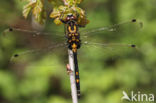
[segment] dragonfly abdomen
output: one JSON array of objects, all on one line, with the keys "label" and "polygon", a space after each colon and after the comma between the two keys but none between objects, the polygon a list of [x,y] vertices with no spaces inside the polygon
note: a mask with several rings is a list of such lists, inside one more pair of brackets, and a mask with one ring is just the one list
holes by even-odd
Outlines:
[{"label": "dragonfly abdomen", "polygon": [[77,95],[79,99],[80,97],[80,82],[79,71],[78,66],[77,53],[74,53],[74,58],[75,72],[75,78],[77,90]]}]

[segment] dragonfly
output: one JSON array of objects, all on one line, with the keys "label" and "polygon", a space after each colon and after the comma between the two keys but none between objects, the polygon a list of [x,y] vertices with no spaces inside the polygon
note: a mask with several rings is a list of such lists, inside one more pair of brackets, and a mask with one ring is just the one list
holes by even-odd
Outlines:
[{"label": "dragonfly", "polygon": [[[92,42],[87,38],[91,37],[93,38],[98,35],[99,36],[103,36],[105,34],[102,32],[113,32],[114,34],[116,33],[120,33],[126,29],[131,29],[131,32],[138,30],[143,27],[143,23],[135,19],[134,19],[124,22],[110,26],[108,26],[86,30],[79,31],[80,26],[77,23],[77,17],[71,14],[68,14],[66,20],[59,19],[66,25],[65,28],[65,35],[59,35],[59,33],[56,34],[56,33],[43,32],[35,30],[24,29],[19,27],[10,27],[4,31],[4,35],[5,35],[9,32],[15,32],[21,34],[29,34],[33,37],[31,38],[36,38],[40,36],[43,36],[48,37],[49,40],[50,36],[54,35],[58,38],[56,40],[60,39],[60,40],[59,44],[58,42],[50,44],[44,48],[39,49],[35,50],[30,50],[23,52],[19,53],[15,53],[11,58],[11,60],[16,59],[25,55],[29,53],[33,53],[46,52],[51,51],[57,48],[62,48],[64,47],[69,49],[73,51],[74,56],[75,72],[75,77],[77,92],[78,98],[80,98],[80,83],[79,70],[78,66],[77,53],[78,49],[80,49],[81,45],[85,48],[85,46],[89,46],[98,47],[96,46],[105,47],[111,47],[111,48],[115,47],[119,48],[124,47],[133,48],[137,48],[135,44],[130,44],[112,43],[94,42]],[[88,41],[86,40],[88,39]],[[99,35],[98,34],[99,32]]]}]

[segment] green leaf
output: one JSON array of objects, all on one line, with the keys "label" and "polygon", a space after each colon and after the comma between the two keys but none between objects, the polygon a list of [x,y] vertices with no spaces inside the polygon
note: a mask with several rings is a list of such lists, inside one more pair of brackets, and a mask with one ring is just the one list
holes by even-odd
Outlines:
[{"label": "green leaf", "polygon": [[60,16],[60,12],[58,8],[54,8],[53,11],[54,12],[51,12],[50,16],[51,18],[55,18]]},{"label": "green leaf", "polygon": [[65,20],[68,14],[71,13],[76,16],[78,15],[76,14],[80,15],[78,17],[78,21],[77,21],[79,25],[84,26],[89,23],[89,19],[88,21],[85,14],[85,11],[82,9],[76,6],[68,7],[70,6],[66,6],[60,5],[62,6],[56,7],[54,8],[50,15],[50,17],[55,19],[57,19],[53,22],[58,25],[63,24],[59,22],[60,16],[64,15],[62,16],[64,17],[60,17],[64,20]]},{"label": "green leaf", "polygon": [[28,16],[28,15],[32,9],[34,7],[35,3],[29,2],[28,4],[23,7],[23,15],[26,19]]},{"label": "green leaf", "polygon": [[44,9],[44,0],[29,0],[29,3],[28,4],[24,6],[23,11],[23,15],[26,19],[32,10],[32,14],[34,15],[36,21],[40,23],[41,24],[43,24],[45,21],[46,17],[46,13]]},{"label": "green leaf", "polygon": [[42,24],[42,23],[45,21],[41,19],[43,19],[42,16],[43,16],[42,13],[44,12],[43,7],[43,2],[39,0],[37,0],[37,1],[32,11],[33,14],[35,18],[38,22]]},{"label": "green leaf", "polygon": [[62,23],[59,18],[56,18],[54,21],[55,24],[57,25],[61,25]]}]

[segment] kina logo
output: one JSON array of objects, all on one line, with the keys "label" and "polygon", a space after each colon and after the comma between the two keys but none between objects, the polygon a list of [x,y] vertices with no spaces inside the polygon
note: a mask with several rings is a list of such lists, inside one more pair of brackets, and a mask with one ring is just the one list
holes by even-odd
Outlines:
[{"label": "kina logo", "polygon": [[121,99],[122,101],[127,100],[127,101],[131,101],[134,102],[132,101],[136,102],[140,102],[138,103],[142,102],[142,103],[146,101],[147,102],[154,102],[154,96],[155,98],[154,94],[145,94],[144,92],[144,94],[139,91],[136,93],[133,92],[135,91],[131,91],[130,95],[128,95],[124,90],[122,93],[123,95]]}]

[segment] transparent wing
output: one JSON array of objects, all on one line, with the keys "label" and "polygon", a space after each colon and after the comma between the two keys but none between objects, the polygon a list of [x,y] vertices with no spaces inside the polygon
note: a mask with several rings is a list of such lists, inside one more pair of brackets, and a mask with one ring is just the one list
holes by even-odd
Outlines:
[{"label": "transparent wing", "polygon": [[[82,43],[82,48],[90,51],[95,50],[96,51],[100,51],[102,53],[112,54],[113,56],[113,54],[118,52],[119,53],[126,51],[132,51],[130,50],[137,51],[139,50],[137,46],[135,44],[121,43],[111,43],[97,42],[86,41]],[[96,53],[98,52],[94,53],[94,56]]]},{"label": "transparent wing", "polygon": [[[81,32],[82,35],[81,36],[82,41],[85,46],[84,47],[87,51],[87,48],[90,52],[95,51],[94,55],[99,55],[97,54],[106,55],[119,55],[123,53],[121,52],[126,53],[127,52],[133,51],[137,53],[138,47],[137,41],[139,37],[139,32],[142,27],[143,27],[143,23],[137,20],[134,19],[129,21],[116,24],[111,26],[88,30]],[[88,42],[83,42],[83,41],[87,41]]]},{"label": "transparent wing", "polygon": [[[10,64],[11,68],[14,72],[15,73],[21,78],[21,76],[31,76],[33,78],[32,76],[37,77],[49,76],[54,75],[60,75],[58,74],[66,75],[66,69],[65,65],[67,64],[68,60],[68,58],[65,59],[64,57],[68,57],[64,54],[67,54],[67,49],[64,47],[67,45],[63,44],[58,44],[60,45],[55,45],[55,48],[54,46],[40,50],[23,50],[15,51],[13,54],[13,55],[10,60]],[[64,51],[62,54],[61,51]],[[62,49],[59,49],[60,48]]]},{"label": "transparent wing", "polygon": [[[12,41],[15,45],[14,44],[14,49],[12,51],[12,56],[10,60],[10,62],[13,62],[18,63],[20,61],[25,61],[33,59],[33,57],[42,57],[42,56],[51,52],[51,54],[57,54],[57,49],[66,48],[67,50],[66,38],[62,35],[52,35],[52,33],[49,33],[37,31],[29,29],[20,28],[14,27],[6,29],[3,33],[4,33],[4,38],[5,38],[11,41],[12,40]],[[13,37],[15,39],[12,39]]]},{"label": "transparent wing", "polygon": [[141,21],[134,19],[129,21],[128,21],[117,24],[111,25],[113,26],[108,26],[97,28],[87,30],[83,30],[80,32],[82,36],[88,36],[86,37],[90,36],[94,36],[98,34],[105,35],[107,35],[103,33],[110,33],[108,32],[112,33],[114,32],[115,34],[120,33],[126,33],[128,31],[132,33],[137,31],[141,29],[143,27],[143,23]]},{"label": "transparent wing", "polygon": [[134,44],[128,44],[114,43],[101,43],[89,42],[85,41],[84,43],[83,41],[83,45],[97,46],[106,47],[125,47],[136,48],[136,45]]},{"label": "transparent wing", "polygon": [[[49,47],[37,49],[33,49],[28,50],[24,49],[15,49],[17,50],[13,52],[10,60],[10,63],[12,67],[15,71],[16,72],[20,74],[22,73],[26,73],[40,76],[46,75],[50,73],[53,73],[58,71],[59,70],[65,71],[65,65],[67,64],[68,58],[64,59],[65,55],[67,55],[67,47],[66,43],[62,43],[64,44],[53,44],[49,45]],[[61,52],[64,51],[63,53]]]},{"label": "transparent wing", "polygon": [[[5,27],[7,28],[3,31],[3,35],[6,36],[12,33],[13,33],[13,36],[23,37],[22,36],[26,38],[26,37],[30,36],[29,37],[28,39],[33,38],[37,38],[45,36],[43,37],[50,39],[54,38],[52,39],[56,41],[57,41],[65,39],[65,37],[64,32],[60,32],[60,28],[59,30],[57,27],[50,25],[48,25],[48,24],[44,26],[44,30],[42,27],[42,29],[34,28],[29,22],[24,20],[24,21],[19,22],[15,24],[10,24],[12,25]],[[62,29],[61,31],[63,31]]]},{"label": "transparent wing", "polygon": [[17,27],[10,27],[8,28],[3,31],[3,35],[5,36],[10,32],[14,32],[18,33],[16,32],[21,33],[25,33],[30,34],[33,36],[31,37],[44,36],[51,36],[56,37],[60,39],[65,39],[65,37],[64,33],[51,31],[51,34],[50,32],[46,32],[42,31],[44,32],[29,29],[25,29]]},{"label": "transparent wing", "polygon": [[65,43],[66,39],[63,35],[62,33],[62,35],[58,35],[53,33],[49,33],[37,31],[29,29],[20,28],[14,27],[10,27],[12,28],[8,28],[4,30],[3,34],[5,38],[12,40],[11,38],[14,38],[15,41],[14,42],[16,46],[16,48],[18,48],[31,49],[27,52],[29,53],[30,52],[36,52],[37,54],[37,50],[39,52],[47,51],[51,48],[55,47],[56,45]]},{"label": "transparent wing", "polygon": [[48,54],[48,52],[50,52],[54,54],[55,53],[56,53],[55,49],[62,48],[66,48],[67,46],[67,44],[65,43],[61,43],[63,44],[52,44],[45,48],[36,49],[32,50],[24,50],[23,52],[21,51],[22,52],[17,52],[13,53],[13,54],[10,60],[11,62],[14,61],[19,60],[20,62],[22,57],[23,58],[29,55],[34,55],[43,56],[40,54]]},{"label": "transparent wing", "polygon": [[[52,35],[52,33],[46,32],[41,32],[33,30],[24,29],[15,27],[9,27],[8,29],[4,30],[3,34],[4,33],[5,36],[7,32],[13,32],[14,31],[19,32],[32,33],[34,37],[40,35]],[[54,34],[59,36],[63,37],[60,35],[62,33],[58,34]]]},{"label": "transparent wing", "polygon": [[123,43],[125,42],[119,43],[115,42],[110,43],[100,42],[93,42],[89,41],[87,42],[83,42],[81,47],[78,51],[79,63],[81,67],[82,65],[81,69],[89,70],[94,72],[96,68],[97,69],[105,69],[106,66],[109,66],[106,68],[112,68],[113,66],[113,69],[116,68],[117,64],[121,63],[125,61],[129,61],[134,60],[141,54],[140,50],[141,52],[140,48],[133,44]]}]

